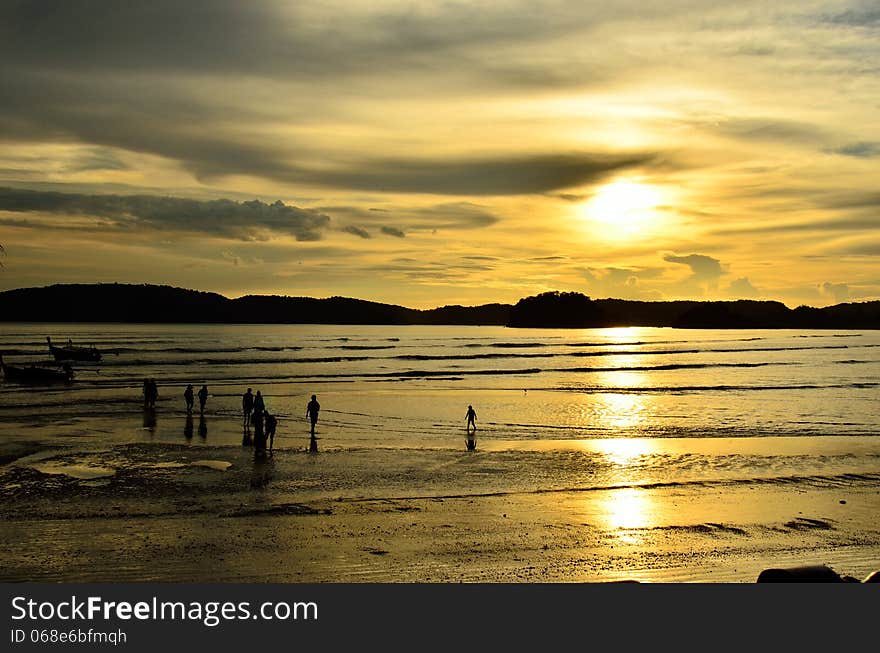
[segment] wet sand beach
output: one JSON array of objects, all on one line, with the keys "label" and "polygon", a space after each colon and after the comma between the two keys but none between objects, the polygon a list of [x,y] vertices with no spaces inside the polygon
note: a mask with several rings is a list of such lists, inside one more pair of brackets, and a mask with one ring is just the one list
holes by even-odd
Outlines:
[{"label": "wet sand beach", "polygon": [[[600,471],[604,461],[589,451],[605,443],[543,443],[541,450],[511,451],[498,442],[472,452],[449,449],[408,450],[327,448],[313,455],[301,446],[282,446],[269,458],[256,460],[250,447],[153,443],[51,447],[16,459],[0,470],[0,545],[3,549],[0,577],[3,581],[479,582],[587,582],[621,580],[649,582],[753,582],[763,568],[826,563],[840,573],[860,578],[877,569],[880,558],[880,525],[876,518],[880,494],[880,472],[795,478],[767,473],[762,479],[699,479],[659,482],[627,480],[621,469]],[[777,449],[790,447],[794,454],[806,444],[775,439],[762,444]],[[591,480],[572,471],[597,467]],[[668,441],[669,453],[689,443]],[[730,442],[731,450],[751,443]]]}]

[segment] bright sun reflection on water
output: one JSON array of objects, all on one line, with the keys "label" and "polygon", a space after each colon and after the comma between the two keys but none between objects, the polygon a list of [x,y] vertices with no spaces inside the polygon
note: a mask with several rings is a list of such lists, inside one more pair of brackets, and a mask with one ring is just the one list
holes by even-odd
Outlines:
[{"label": "bright sun reflection on water", "polygon": [[[653,494],[649,491],[634,487],[608,491],[601,499],[598,506],[599,518],[608,529],[613,530],[621,529],[626,530],[650,527],[656,520]],[[624,438],[606,440],[594,443],[597,448],[615,468],[613,475],[615,482],[625,485],[631,481],[631,476],[628,472],[631,467],[640,463],[643,458],[657,452],[656,443],[647,438]],[[631,541],[634,536],[625,536],[624,540]]]},{"label": "bright sun reflection on water", "polygon": [[653,503],[648,491],[632,488],[610,491],[600,503],[600,517],[603,521],[605,527],[611,530],[624,529],[634,529],[645,528],[653,524]]},{"label": "bright sun reflection on water", "polygon": [[[647,407],[651,395],[614,391],[595,395],[595,407],[596,417],[602,426],[613,431],[637,429],[647,422]],[[643,372],[621,369],[601,373],[599,379],[603,386],[612,389],[622,389],[637,388],[644,385],[647,376]],[[630,356],[612,357],[615,364],[625,368],[642,364],[641,357]]]}]

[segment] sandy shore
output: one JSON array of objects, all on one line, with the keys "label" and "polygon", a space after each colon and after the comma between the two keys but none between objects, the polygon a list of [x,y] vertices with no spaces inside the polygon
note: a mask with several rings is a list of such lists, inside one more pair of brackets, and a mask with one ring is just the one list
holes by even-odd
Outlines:
[{"label": "sandy shore", "polygon": [[243,447],[149,443],[67,448],[9,441],[5,446],[6,465],[0,469],[0,580],[7,581],[476,582],[585,582],[619,580],[651,582],[753,582],[763,568],[826,563],[841,574],[862,578],[880,567],[880,490],[875,482],[831,486],[806,483],[608,485],[604,487],[554,487],[533,478],[528,466],[515,472],[494,463],[501,456],[492,452],[327,449],[314,456],[299,447],[281,449],[268,461],[255,460],[251,450]]}]

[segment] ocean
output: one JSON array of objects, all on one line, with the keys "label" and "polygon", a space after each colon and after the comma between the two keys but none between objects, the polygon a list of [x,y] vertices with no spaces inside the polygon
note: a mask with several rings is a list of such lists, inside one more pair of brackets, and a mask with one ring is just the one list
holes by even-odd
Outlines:
[{"label": "ocean", "polygon": [[43,325],[6,323],[0,336],[0,349],[9,365],[51,361],[45,339],[94,345],[104,353],[101,363],[76,363],[76,379],[69,386],[33,388],[4,384],[0,396],[0,416],[38,421],[136,414],[141,406],[143,378],[155,378],[160,389],[159,408],[164,420],[183,413],[182,393],[187,383],[210,387],[209,415],[232,420],[240,411],[240,397],[247,386],[262,392],[270,409],[285,418],[300,419],[311,394],[321,395],[323,425],[342,443],[412,446],[456,446],[468,404],[475,405],[482,437],[508,441],[630,437],[736,437],[876,435],[880,430],[877,400],[880,383],[880,333],[871,331],[828,332],[687,330],[649,328],[548,330],[471,327],[274,325]]}]

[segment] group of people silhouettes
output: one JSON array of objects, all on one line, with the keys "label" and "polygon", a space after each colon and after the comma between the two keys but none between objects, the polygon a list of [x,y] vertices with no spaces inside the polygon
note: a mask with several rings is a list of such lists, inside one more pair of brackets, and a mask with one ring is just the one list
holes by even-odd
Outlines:
[{"label": "group of people silhouettes", "polygon": [[[194,400],[193,385],[189,384],[184,392],[184,397],[186,405],[186,411],[188,415],[193,413]],[[205,407],[209,393],[206,385],[203,385],[197,394],[200,405],[200,414],[204,414]]]},{"label": "group of people silhouettes", "polygon": [[[272,452],[274,445],[274,440],[278,422],[277,418],[266,409],[264,397],[259,389],[254,396],[252,388],[248,388],[242,397],[242,407],[244,434],[243,444],[247,445],[253,443],[256,455],[263,456]],[[253,438],[250,437],[250,430],[253,426]]]},{"label": "group of people silhouettes", "polygon": [[[242,410],[244,433],[243,444],[253,444],[257,455],[264,455],[273,451],[278,419],[267,410],[261,391],[257,390],[255,395],[252,388],[248,388],[242,397]],[[187,416],[192,415],[196,396],[199,400],[200,415],[204,416],[205,408],[209,394],[207,385],[203,384],[198,393],[194,393],[194,385],[188,384],[183,394]],[[306,417],[310,422],[310,452],[317,452],[316,427],[321,407],[314,393],[306,407]],[[476,447],[476,413],[472,405],[469,405],[466,413],[467,449],[473,451]],[[158,397],[158,388],[155,379],[144,379],[143,390],[145,409],[154,409]],[[249,435],[253,427],[253,438]]]}]

